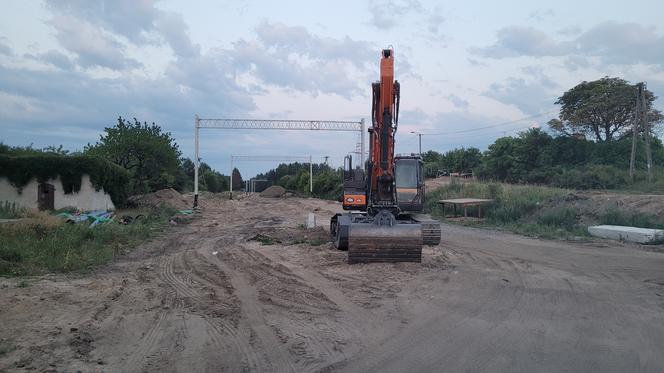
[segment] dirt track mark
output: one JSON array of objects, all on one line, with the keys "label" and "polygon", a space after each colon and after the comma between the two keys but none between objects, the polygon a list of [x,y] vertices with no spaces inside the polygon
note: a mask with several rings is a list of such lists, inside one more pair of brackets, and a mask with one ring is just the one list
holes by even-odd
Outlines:
[{"label": "dirt track mark", "polygon": [[241,305],[242,315],[246,320],[248,325],[253,326],[253,330],[258,338],[267,362],[269,362],[270,371],[281,372],[292,372],[296,371],[287,352],[282,349],[281,344],[278,339],[268,325],[262,311],[256,292],[243,275],[234,271],[222,260],[216,262],[222,271],[230,274],[229,279],[240,301]]},{"label": "dirt track mark", "polygon": [[[35,286],[20,288],[4,279],[0,296],[0,338],[17,346],[0,357],[0,370],[16,370],[18,366],[39,371],[273,371],[378,371],[382,372],[463,371],[557,372],[562,371],[664,371],[664,363],[659,346],[664,345],[664,291],[661,286],[664,255],[636,250],[620,243],[581,243],[536,240],[498,232],[444,225],[443,245],[423,249],[423,264],[346,265],[344,253],[313,243],[321,232],[305,231],[301,226],[308,212],[315,212],[321,222],[338,209],[338,203],[296,198],[267,200],[253,197],[212,203],[191,224],[174,226],[161,238],[90,274],[37,280]],[[283,242],[267,245],[245,240],[253,234],[266,232]],[[78,335],[70,327],[79,327],[81,357],[69,342]]]}]

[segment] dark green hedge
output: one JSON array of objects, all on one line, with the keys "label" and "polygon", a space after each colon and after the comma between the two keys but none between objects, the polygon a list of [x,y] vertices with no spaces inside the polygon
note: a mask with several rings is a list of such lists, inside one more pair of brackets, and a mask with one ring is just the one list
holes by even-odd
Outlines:
[{"label": "dark green hedge", "polygon": [[80,191],[83,174],[89,174],[92,185],[98,190],[102,189],[109,194],[114,204],[121,206],[125,203],[127,196],[127,187],[129,183],[129,175],[127,171],[120,167],[100,158],[81,155],[67,156],[51,154],[35,154],[37,155],[14,156],[0,155],[0,176],[7,177],[12,184],[20,190],[34,178],[39,182],[46,182],[59,176],[66,194]]}]

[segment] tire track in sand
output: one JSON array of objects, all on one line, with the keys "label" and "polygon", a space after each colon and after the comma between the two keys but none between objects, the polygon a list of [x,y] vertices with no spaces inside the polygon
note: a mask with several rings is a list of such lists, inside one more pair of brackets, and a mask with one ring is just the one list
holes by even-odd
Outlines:
[{"label": "tire track in sand", "polygon": [[244,276],[233,269],[223,260],[216,260],[215,263],[224,273],[228,275],[230,281],[241,304],[242,314],[248,325],[251,325],[264,350],[265,357],[270,365],[269,371],[278,372],[294,372],[299,370],[292,363],[289,352],[283,349],[281,342],[268,324],[263,314],[257,292],[254,288]]}]

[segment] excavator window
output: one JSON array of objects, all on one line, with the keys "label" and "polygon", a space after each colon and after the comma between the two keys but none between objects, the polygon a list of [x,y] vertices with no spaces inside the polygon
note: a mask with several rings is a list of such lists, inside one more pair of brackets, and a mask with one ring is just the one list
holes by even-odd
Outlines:
[{"label": "excavator window", "polygon": [[398,159],[395,164],[396,174],[395,178],[396,180],[396,186],[399,190],[399,188],[417,188],[419,184],[419,177],[418,173],[419,163],[417,159]]}]

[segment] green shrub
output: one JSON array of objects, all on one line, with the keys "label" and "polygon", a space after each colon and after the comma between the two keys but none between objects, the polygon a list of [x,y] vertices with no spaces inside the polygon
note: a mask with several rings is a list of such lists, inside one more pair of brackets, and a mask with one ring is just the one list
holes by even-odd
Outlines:
[{"label": "green shrub", "polygon": [[599,215],[598,219],[600,224],[630,226],[644,228],[664,229],[664,218],[659,218],[655,216],[641,213],[622,210],[617,207],[613,206],[608,208]]},{"label": "green shrub", "polygon": [[577,212],[573,208],[567,207],[557,207],[559,208],[550,209],[543,212],[537,217],[537,223],[540,225],[555,227],[567,230],[571,230],[577,227],[579,218]]},{"label": "green shrub", "polygon": [[11,203],[7,201],[3,201],[5,202],[0,202],[0,219],[9,219],[18,218],[25,210],[18,205],[14,202]]},{"label": "green shrub", "polygon": [[629,184],[629,178],[627,172],[619,169],[613,166],[601,165],[593,165],[575,169],[563,169],[560,174],[553,178],[553,184],[560,187],[574,189],[612,189],[624,187]]}]

